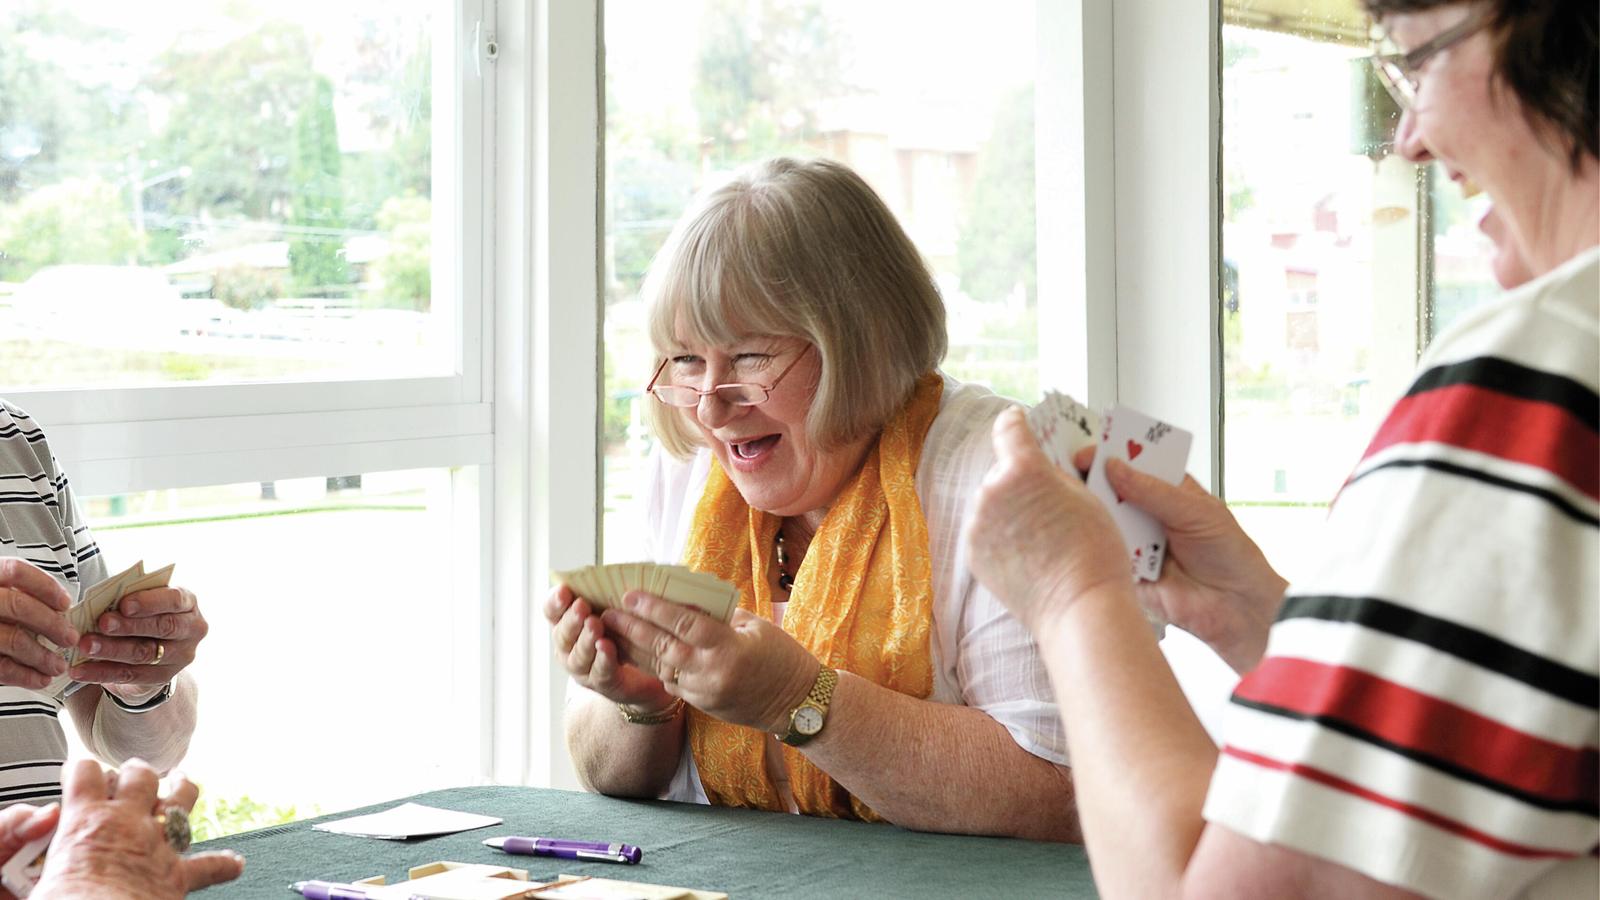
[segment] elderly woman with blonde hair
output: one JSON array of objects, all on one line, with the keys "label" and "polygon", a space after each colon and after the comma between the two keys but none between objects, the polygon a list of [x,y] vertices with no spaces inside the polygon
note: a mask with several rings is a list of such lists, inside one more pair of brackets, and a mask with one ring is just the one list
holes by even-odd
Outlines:
[{"label": "elderly woman with blonde hair", "polygon": [[1045,673],[1026,631],[969,572],[959,538],[977,485],[991,460],[990,425],[1011,402],[938,373],[946,345],[943,302],[923,260],[887,208],[859,176],[836,162],[777,159],[755,167],[710,192],[681,220],[646,281],[651,336],[659,361],[650,388],[661,447],[652,467],[647,504],[655,558],[715,574],[739,587],[740,605],[726,625],[694,609],[638,592],[601,614],[564,586],[553,590],[545,607],[558,652],[580,690],[569,701],[566,735],[582,781],[594,791],[878,821],[919,829],[1062,840],[1079,839],[1064,736]]}]

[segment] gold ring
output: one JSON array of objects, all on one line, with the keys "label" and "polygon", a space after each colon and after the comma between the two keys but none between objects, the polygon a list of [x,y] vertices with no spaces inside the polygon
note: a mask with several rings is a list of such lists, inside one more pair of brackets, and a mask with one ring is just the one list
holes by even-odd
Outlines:
[{"label": "gold ring", "polygon": [[182,853],[190,848],[192,837],[188,812],[178,805],[168,806],[155,816],[156,821],[162,828],[166,841],[177,853]]},{"label": "gold ring", "polygon": [[165,649],[164,643],[157,641],[157,650],[155,658],[148,664],[152,666],[160,665],[164,659]]}]

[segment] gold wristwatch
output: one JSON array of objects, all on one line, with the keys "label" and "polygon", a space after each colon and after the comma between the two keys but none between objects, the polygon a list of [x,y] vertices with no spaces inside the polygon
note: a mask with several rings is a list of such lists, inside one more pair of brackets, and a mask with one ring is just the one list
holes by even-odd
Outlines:
[{"label": "gold wristwatch", "polygon": [[789,726],[785,733],[777,736],[780,741],[791,746],[800,746],[815,737],[824,727],[828,710],[839,676],[838,671],[824,666],[820,670],[806,699],[789,714]]}]

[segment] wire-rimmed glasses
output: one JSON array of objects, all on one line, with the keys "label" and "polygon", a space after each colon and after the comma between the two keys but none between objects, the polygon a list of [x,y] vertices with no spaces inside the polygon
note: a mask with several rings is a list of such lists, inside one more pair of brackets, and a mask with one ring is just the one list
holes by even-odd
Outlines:
[{"label": "wire-rimmed glasses", "polygon": [[1375,24],[1373,28],[1373,54],[1370,61],[1380,80],[1402,110],[1409,111],[1414,107],[1420,84],[1419,69],[1432,57],[1467,39],[1488,24],[1490,17],[1486,10],[1479,8],[1462,21],[1409,52],[1401,53],[1386,30]]},{"label": "wire-rimmed glasses", "polygon": [[697,406],[703,396],[714,395],[720,400],[733,406],[745,407],[759,405],[767,400],[771,392],[811,349],[809,343],[781,373],[768,385],[750,382],[743,382],[720,384],[704,390],[692,386],[671,384],[657,385],[660,376],[672,358],[664,358],[645,389],[659,401],[670,406],[684,408]]}]

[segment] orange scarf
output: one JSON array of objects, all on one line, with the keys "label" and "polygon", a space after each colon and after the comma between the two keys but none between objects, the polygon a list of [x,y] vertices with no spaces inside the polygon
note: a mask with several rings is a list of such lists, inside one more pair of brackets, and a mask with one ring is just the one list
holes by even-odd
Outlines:
[{"label": "orange scarf", "polygon": [[[791,590],[782,625],[822,663],[919,699],[931,695],[933,677],[930,638],[932,622],[932,580],[928,532],[914,482],[924,442],[939,408],[943,384],[937,373],[921,378],[908,404],[888,421],[860,469],[837,498],[812,541]],[[715,460],[696,510],[684,562],[690,568],[715,574],[739,587],[741,608],[772,620],[774,545],[781,518],[749,507]],[[763,764],[766,734],[721,721],[690,707],[688,739],[705,793],[712,804],[781,810],[785,807]],[[881,821],[880,817],[792,747],[781,746],[799,812],[811,815]]]}]

